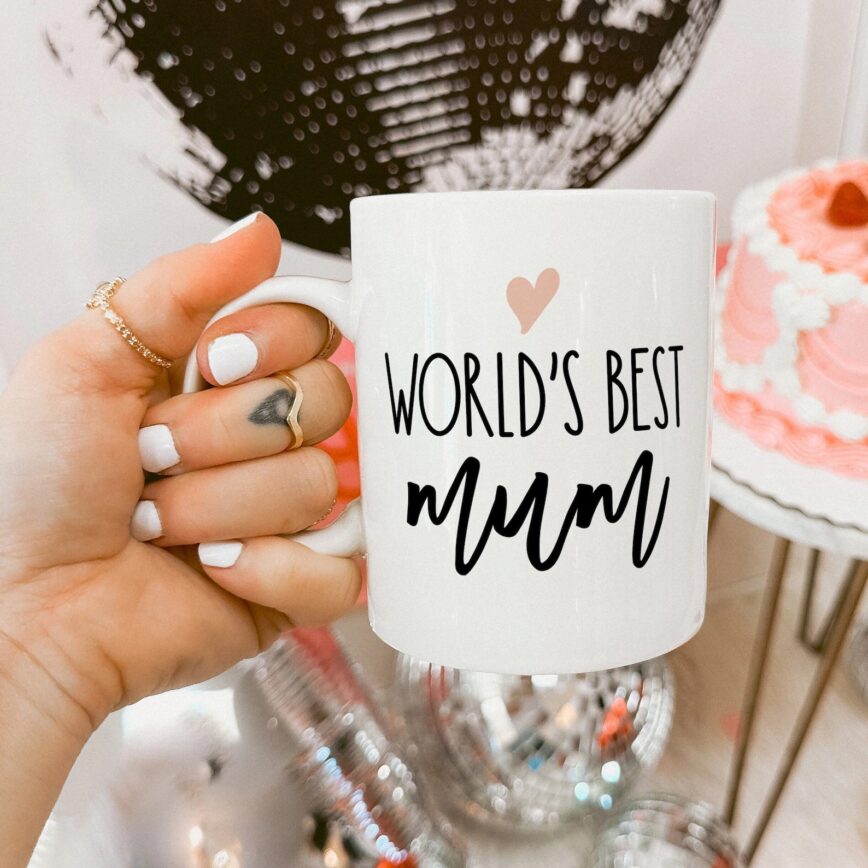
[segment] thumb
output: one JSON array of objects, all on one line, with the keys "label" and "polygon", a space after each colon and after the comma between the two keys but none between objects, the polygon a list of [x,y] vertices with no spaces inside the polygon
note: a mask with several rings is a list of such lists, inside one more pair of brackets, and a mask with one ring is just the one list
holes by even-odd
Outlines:
[{"label": "thumb", "polygon": [[[209,244],[199,244],[158,258],[119,286],[108,304],[136,340],[159,356],[174,362],[189,353],[211,316],[227,302],[249,290],[274,274],[280,255],[280,236],[275,224],[263,214],[257,212],[232,226]],[[69,391],[124,391],[149,392],[164,370],[136,351],[97,308],[84,312],[72,322],[51,335],[36,350],[55,356],[54,386]]]}]

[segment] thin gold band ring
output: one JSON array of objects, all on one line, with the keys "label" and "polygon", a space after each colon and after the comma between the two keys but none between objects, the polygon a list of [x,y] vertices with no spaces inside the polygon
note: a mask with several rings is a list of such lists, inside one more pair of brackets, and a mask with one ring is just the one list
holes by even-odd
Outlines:
[{"label": "thin gold band ring", "polygon": [[279,371],[272,375],[281,380],[289,389],[292,396],[285,420],[291,435],[291,440],[287,450],[294,450],[302,445],[304,438],[303,431],[298,419],[304,396],[302,388],[296,378],[286,371]]},{"label": "thin gold band ring", "polygon": [[172,366],[172,362],[156,353],[144,344],[127,325],[123,318],[110,306],[110,301],[120,287],[126,281],[124,277],[116,277],[111,281],[103,282],[98,285],[86,305],[87,309],[96,309],[101,310],[105,318],[122,337],[130,347],[149,362],[161,368],[168,368]]},{"label": "thin gold band ring", "polygon": [[334,341],[337,331],[335,324],[330,318],[327,318],[327,326],[328,330],[326,339],[321,349],[316,358],[327,358],[332,350],[332,345]]}]

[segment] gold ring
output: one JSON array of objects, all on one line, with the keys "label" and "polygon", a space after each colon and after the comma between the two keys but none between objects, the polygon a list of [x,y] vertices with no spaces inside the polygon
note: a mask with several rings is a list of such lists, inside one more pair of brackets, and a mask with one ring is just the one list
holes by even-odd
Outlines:
[{"label": "gold ring", "polygon": [[328,330],[326,339],[321,349],[316,358],[327,358],[336,334],[337,330],[335,325],[331,319],[327,318]]},{"label": "gold ring", "polygon": [[272,375],[288,385],[292,398],[285,419],[290,431],[291,439],[288,450],[294,450],[302,445],[304,438],[302,428],[298,419],[304,396],[303,391],[298,381],[288,371],[279,371]]},{"label": "gold ring", "polygon": [[131,347],[140,355],[152,364],[162,368],[171,368],[172,362],[154,352],[141,341],[126,324],[122,317],[110,306],[110,301],[118,289],[126,280],[122,277],[116,277],[113,281],[99,283],[91,298],[86,304],[86,308],[102,310],[104,316],[127,343]]}]

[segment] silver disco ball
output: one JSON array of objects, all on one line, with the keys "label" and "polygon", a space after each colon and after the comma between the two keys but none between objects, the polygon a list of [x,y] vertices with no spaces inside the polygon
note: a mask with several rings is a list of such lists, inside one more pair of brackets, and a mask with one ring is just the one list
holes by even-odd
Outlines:
[{"label": "silver disco ball", "polygon": [[611,818],[601,833],[590,864],[594,868],[743,868],[736,845],[729,829],[707,804],[688,801],[676,796],[654,795],[635,800],[626,805],[621,813]]},{"label": "silver disco ball", "polygon": [[548,827],[583,815],[594,809],[610,810],[643,770],[656,764],[670,731],[674,693],[672,674],[663,658],[601,672],[571,675],[513,676],[456,670],[423,662],[402,654],[397,663],[396,688],[406,721],[410,757],[415,758],[415,767],[433,779],[431,788],[448,795],[451,805],[480,820],[527,828]]},{"label": "silver disco ball", "polygon": [[384,730],[376,707],[328,630],[295,630],[260,657],[238,698],[241,727],[274,744],[274,753],[303,784],[311,800],[340,842],[340,848],[323,841],[331,855],[325,863],[334,866],[412,865],[421,868],[462,868],[466,861],[462,843],[452,834],[451,827],[430,812],[401,752]]}]

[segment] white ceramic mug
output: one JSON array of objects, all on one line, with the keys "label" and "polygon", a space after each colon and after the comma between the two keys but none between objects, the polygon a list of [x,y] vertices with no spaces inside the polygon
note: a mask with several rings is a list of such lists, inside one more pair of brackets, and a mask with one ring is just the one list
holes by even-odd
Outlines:
[{"label": "white ceramic mug", "polygon": [[[713,282],[714,198],[708,193],[684,191],[526,191],[391,195],[356,199],[351,206],[353,278],[347,283],[304,277],[275,277],[224,308],[218,317],[252,305],[296,301],[322,310],[355,343],[362,498],[328,528],[295,536],[315,549],[338,554],[367,553],[369,614],[373,630],[389,645],[427,661],[472,670],[532,674],[600,670],[651,658],[684,643],[702,623],[705,602],[710,404],[710,302]],[[185,387],[202,387],[191,364]]]}]

